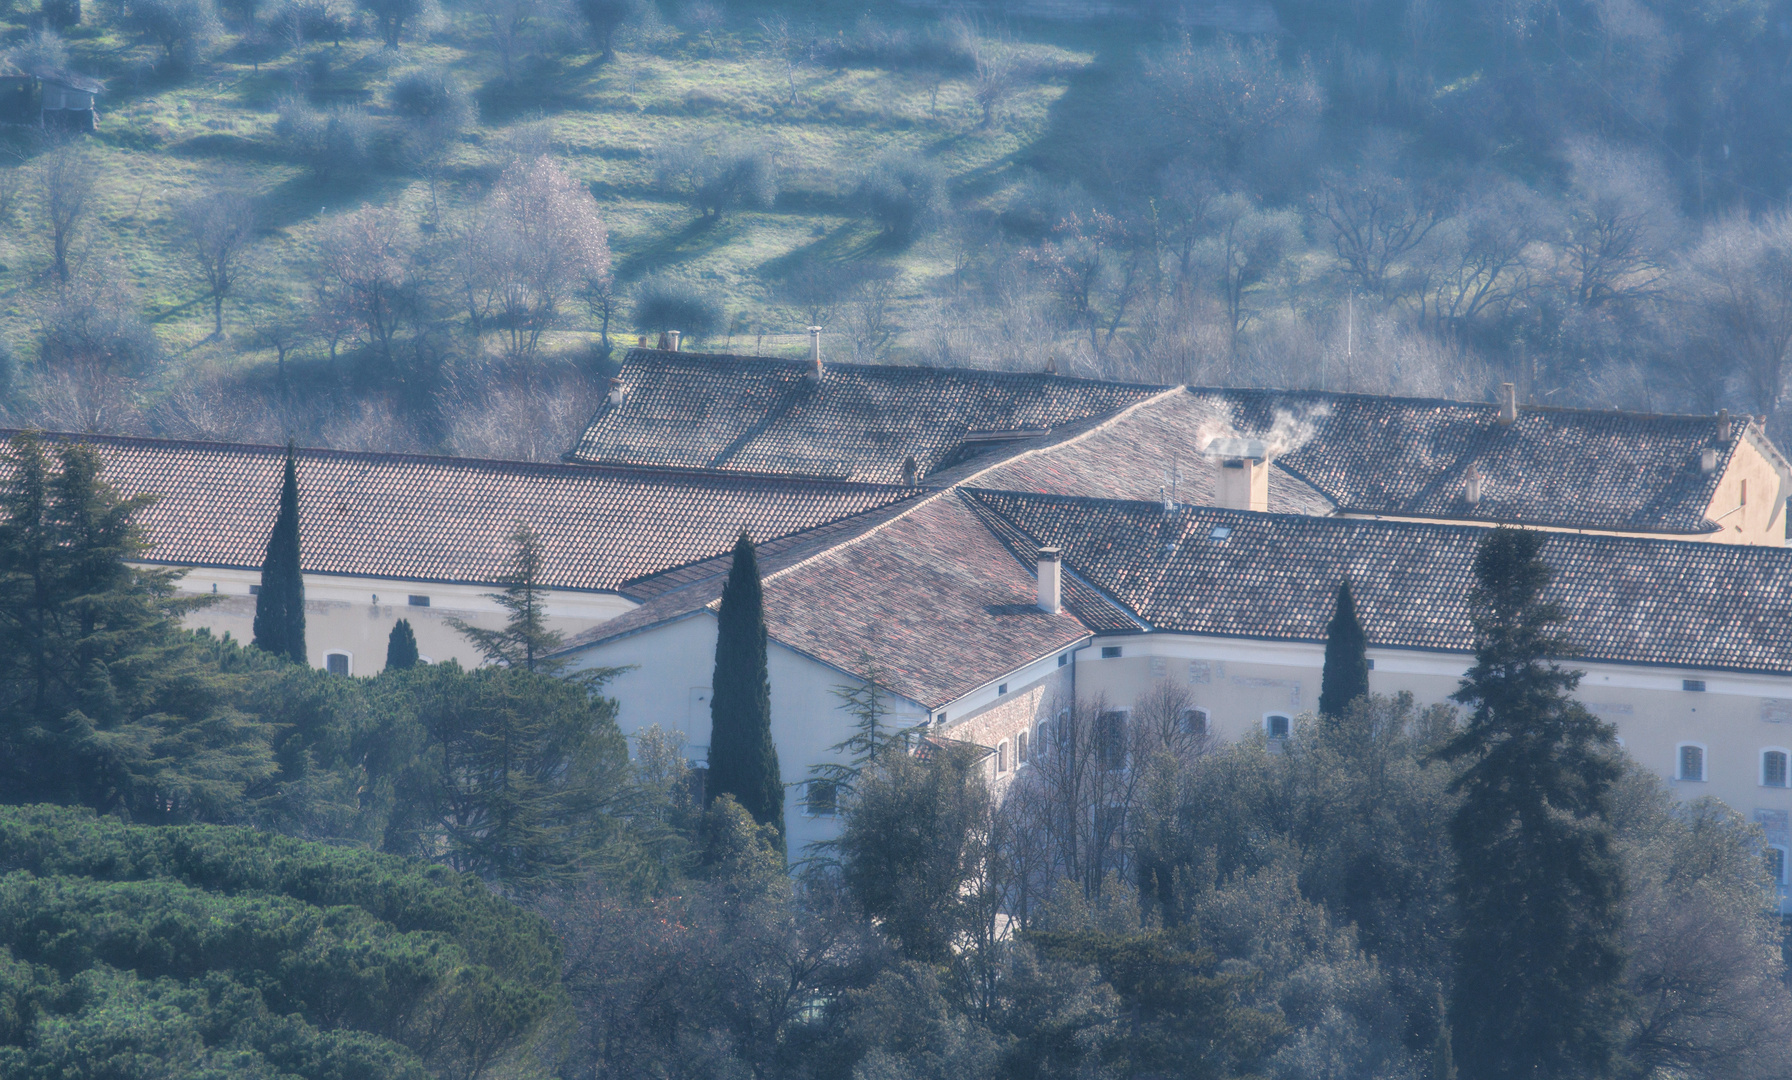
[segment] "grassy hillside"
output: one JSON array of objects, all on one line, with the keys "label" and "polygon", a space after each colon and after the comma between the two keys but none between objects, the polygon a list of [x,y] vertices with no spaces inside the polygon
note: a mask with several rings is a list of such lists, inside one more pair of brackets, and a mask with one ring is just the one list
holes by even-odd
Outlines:
[{"label": "grassy hillside", "polygon": [[[605,62],[593,45],[575,39],[577,19],[545,31],[542,52],[519,62],[513,79],[504,79],[482,14],[450,10],[439,30],[390,51],[368,36],[257,61],[245,27],[229,28],[215,56],[184,72],[147,70],[153,53],[90,19],[68,35],[71,68],[108,78],[97,132],[89,141],[97,183],[95,212],[80,249],[84,258],[112,263],[139,287],[143,307],[167,345],[186,354],[205,342],[212,329],[181,245],[178,212],[181,202],[222,183],[254,192],[261,220],[251,303],[230,312],[229,363],[266,359],[242,333],[261,318],[303,303],[320,225],[363,204],[390,204],[421,225],[430,219],[430,186],[391,144],[369,176],[321,183],[284,153],[274,132],[278,101],[311,74],[314,99],[356,101],[376,120],[392,123],[386,92],[392,80],[421,65],[446,65],[474,89],[480,122],[452,148],[438,194],[449,221],[485,188],[515,141],[540,139],[598,199],[609,227],[619,284],[661,271],[688,277],[721,295],[734,333],[763,345],[800,337],[804,318],[778,304],[776,282],[798,254],[893,257],[903,270],[898,302],[918,303],[932,280],[951,273],[951,256],[939,241],[905,251],[880,251],[877,232],[840,205],[865,163],[892,146],[936,157],[964,196],[999,205],[1018,181],[1017,159],[1044,128],[1069,76],[1091,60],[1088,33],[1049,27],[996,45],[1026,73],[992,125],[982,125],[970,71],[943,75],[806,63],[790,78],[751,8],[735,8],[714,33],[637,20],[619,36],[615,57]],[[773,151],[782,189],[773,207],[705,219],[654,182],[653,151],[670,143],[739,138]],[[5,332],[29,356],[34,299],[47,281],[49,257],[29,163],[39,141],[14,130],[8,143],[21,158],[18,198],[0,249]],[[857,15],[818,7],[803,22],[819,39],[851,32]],[[919,28],[930,20],[896,11],[896,16]],[[10,35],[21,40],[27,19],[16,17]],[[572,332],[558,344],[575,349],[584,335]]]}]

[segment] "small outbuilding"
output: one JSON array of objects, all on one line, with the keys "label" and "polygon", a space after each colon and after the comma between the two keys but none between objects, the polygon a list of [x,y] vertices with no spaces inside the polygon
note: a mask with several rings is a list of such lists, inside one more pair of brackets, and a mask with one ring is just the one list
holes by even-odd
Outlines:
[{"label": "small outbuilding", "polygon": [[94,131],[97,113],[94,99],[105,90],[104,82],[61,69],[40,68],[27,71],[0,63],[0,123],[37,125],[58,130]]}]

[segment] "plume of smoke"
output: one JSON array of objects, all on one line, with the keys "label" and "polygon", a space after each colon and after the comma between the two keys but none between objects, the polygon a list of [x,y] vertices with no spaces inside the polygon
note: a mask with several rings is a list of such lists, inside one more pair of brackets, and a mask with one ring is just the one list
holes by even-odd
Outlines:
[{"label": "plume of smoke", "polygon": [[1260,443],[1269,458],[1273,459],[1292,452],[1317,436],[1320,422],[1330,414],[1330,406],[1322,401],[1308,405],[1275,408],[1271,425],[1265,429],[1244,429],[1231,420],[1216,418],[1196,429],[1196,450],[1204,454],[1218,440],[1237,440],[1249,443]]}]

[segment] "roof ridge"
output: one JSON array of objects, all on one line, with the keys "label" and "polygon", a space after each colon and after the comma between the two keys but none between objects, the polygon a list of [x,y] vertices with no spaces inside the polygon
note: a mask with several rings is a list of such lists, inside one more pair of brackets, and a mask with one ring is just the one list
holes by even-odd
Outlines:
[{"label": "roof ridge", "polygon": [[[1308,396],[1313,398],[1388,402],[1434,406],[1441,405],[1497,410],[1500,404],[1495,401],[1476,401],[1443,397],[1425,397],[1305,388],[1199,386],[1192,384],[1181,388],[1193,393]],[[1519,404],[1520,416],[1528,412],[1685,421],[1714,421],[1715,414],[1685,414],[1646,412],[1613,408],[1535,404]]]},{"label": "roof ridge", "polygon": [[[823,370],[842,368],[866,372],[923,372],[1009,379],[1028,379],[1043,378],[1081,384],[1128,387],[1161,391],[1179,389],[1161,384],[1125,382],[1040,371],[1036,372],[964,367],[936,367],[928,365],[890,364],[869,364],[846,361],[826,361]],[[654,359],[681,358],[746,362],[808,367],[811,363],[809,359],[726,353],[706,353],[687,350],[662,350],[655,348],[630,347],[622,362],[624,366],[637,356]]]},{"label": "roof ridge", "polygon": [[[522,460],[300,446],[295,449],[299,458],[369,462],[373,464],[421,464],[501,472],[575,476],[585,474],[642,475],[676,480],[772,483],[800,486],[824,485],[853,490],[914,490],[905,485],[827,476],[629,463],[573,461],[537,462]],[[0,427],[0,442],[28,433],[57,442],[96,443],[146,448],[200,450],[244,454],[251,453],[284,454],[287,447],[264,444],[103,433],[83,433]]]},{"label": "roof ridge", "polygon": [[1171,387],[1151,396],[1132,403],[1106,416],[1098,423],[1059,440],[1035,446],[993,462],[974,472],[950,483],[943,491],[971,486],[977,479],[990,472],[1031,458],[1037,455],[1075,445],[1100,433],[1130,416],[1137,410],[1149,405],[1167,400],[1185,388]]}]

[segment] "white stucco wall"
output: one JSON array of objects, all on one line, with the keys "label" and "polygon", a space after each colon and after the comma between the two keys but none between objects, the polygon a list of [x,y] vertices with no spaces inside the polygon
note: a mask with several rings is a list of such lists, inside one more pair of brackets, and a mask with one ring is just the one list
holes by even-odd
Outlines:
[{"label": "white stucco wall", "polygon": [[[692,760],[706,760],[710,730],[709,696],[712,679],[717,625],[713,614],[705,611],[685,619],[575,652],[574,667],[630,667],[608,684],[607,691],[619,701],[619,724],[630,738],[653,723],[685,734]],[[850,675],[772,641],[768,650],[773,736],[786,789],[785,808],[788,848],[792,859],[801,858],[806,844],[836,835],[836,820],[805,815],[802,785],[813,765],[840,758],[828,749],[848,737],[852,720],[833,691],[852,680]],[[913,702],[891,698],[891,722],[907,726],[924,722],[928,714]]]},{"label": "white stucco wall", "polygon": [[[308,659],[313,666],[324,667],[327,653],[349,653],[351,675],[374,675],[384,668],[389,633],[400,618],[410,619],[421,655],[435,663],[454,658],[468,668],[483,663],[483,658],[447,620],[457,618],[483,628],[502,628],[508,615],[489,596],[499,590],[491,586],[431,584],[393,580],[305,574]],[[243,643],[252,640],[255,602],[249,588],[260,583],[259,571],[200,569],[189,571],[176,586],[183,595],[218,595],[218,601],[185,617],[188,628],[209,628],[216,637],[226,632]],[[547,606],[549,627],[569,636],[604,623],[635,606],[633,602],[614,594],[559,591],[549,593]],[[428,596],[429,606],[410,606],[411,595]]]},{"label": "white stucco wall", "polygon": [[[1594,713],[1613,725],[1630,756],[1660,774],[1680,798],[1715,796],[1766,830],[1770,844],[1792,845],[1792,789],[1762,785],[1761,752],[1771,749],[1792,750],[1792,678],[1612,664],[1571,664],[1585,673],[1577,697]],[[1210,710],[1210,730],[1218,737],[1232,740],[1260,727],[1270,712],[1294,716],[1316,709],[1323,664],[1323,646],[1198,637],[1194,635],[1152,634],[1097,639],[1077,654],[1077,694],[1082,697],[1105,695],[1115,706],[1128,707],[1158,679],[1171,679],[1189,688],[1195,706]],[[1448,701],[1473,659],[1465,655],[1371,648],[1370,688],[1381,695],[1409,691],[1421,705]],[[1705,780],[1683,779],[1677,775],[1678,748],[1690,742],[1705,748]],[[1103,645],[1123,650],[1119,658],[1102,659]],[[1684,689],[1687,679],[1704,684],[1703,692]]]}]

